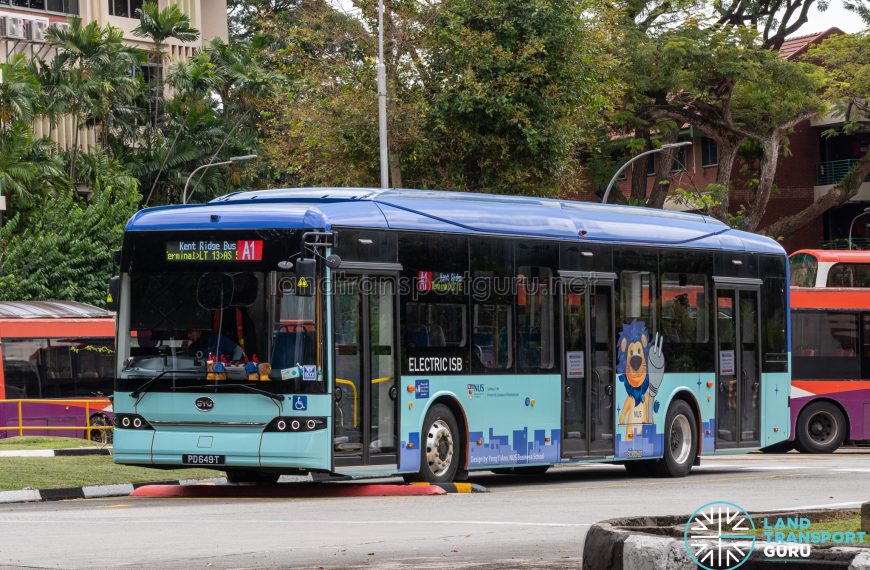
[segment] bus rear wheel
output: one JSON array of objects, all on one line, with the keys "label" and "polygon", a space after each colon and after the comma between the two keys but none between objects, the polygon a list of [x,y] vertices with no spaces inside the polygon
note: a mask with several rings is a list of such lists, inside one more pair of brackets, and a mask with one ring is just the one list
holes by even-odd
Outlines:
[{"label": "bus rear wheel", "polygon": [[96,414],[90,418],[90,426],[93,428],[103,428],[101,429],[91,429],[89,437],[90,441],[106,445],[107,444],[113,444],[113,430],[111,429],[112,423],[107,416],[100,414]]},{"label": "bus rear wheel", "polygon": [[845,419],[841,411],[835,406],[828,402],[815,402],[806,407],[801,413],[797,421],[796,448],[803,453],[831,453],[837,450],[845,439]]},{"label": "bus rear wheel", "polygon": [[697,423],[692,409],[685,401],[675,400],[669,407],[665,423],[664,446],[664,457],[654,464],[654,474],[663,477],[682,477],[689,474],[697,454]]},{"label": "bus rear wheel", "polygon": [[442,404],[435,404],[428,411],[423,422],[424,430],[421,435],[421,464],[419,473],[404,477],[410,481],[423,481],[431,483],[451,482],[462,476],[460,469],[464,451],[457,421],[449,408]]},{"label": "bus rear wheel", "polygon": [[261,485],[273,485],[277,483],[281,474],[268,472],[254,471],[246,471],[242,470],[238,471],[230,470],[225,472],[227,481],[234,484],[245,483]]}]

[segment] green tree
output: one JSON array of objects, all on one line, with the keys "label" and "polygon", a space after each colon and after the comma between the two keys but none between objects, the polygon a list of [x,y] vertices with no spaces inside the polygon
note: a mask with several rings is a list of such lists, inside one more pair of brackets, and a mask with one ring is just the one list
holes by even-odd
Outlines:
[{"label": "green tree", "polygon": [[[139,23],[132,33],[137,36],[150,39],[153,44],[151,52],[152,58],[164,68],[167,62],[166,51],[166,43],[170,38],[185,42],[190,42],[199,38],[199,31],[191,25],[189,17],[181,11],[177,4],[171,4],[161,10],[156,2],[145,2],[139,12]],[[164,98],[163,75],[161,71],[153,83],[153,95],[154,110],[152,116],[156,122],[160,116],[160,104]]]},{"label": "green tree", "polygon": [[430,168],[441,174],[437,184],[452,188],[511,193],[556,195],[570,183],[574,170],[571,157],[581,133],[585,109],[596,109],[607,104],[606,35],[589,20],[587,4],[573,1],[506,0],[444,0],[428,33],[427,100],[430,104],[425,128],[433,149]]},{"label": "green tree", "polygon": [[59,187],[56,194],[39,196],[39,204],[26,218],[18,213],[0,231],[0,298],[7,300],[39,300],[58,299],[73,300],[99,305],[105,305],[105,287],[110,275],[114,251],[119,248],[124,224],[138,208],[140,197],[135,179],[126,174],[122,166],[101,152],[83,156],[82,175],[87,179],[92,190],[91,200],[84,201],[67,187]]}]

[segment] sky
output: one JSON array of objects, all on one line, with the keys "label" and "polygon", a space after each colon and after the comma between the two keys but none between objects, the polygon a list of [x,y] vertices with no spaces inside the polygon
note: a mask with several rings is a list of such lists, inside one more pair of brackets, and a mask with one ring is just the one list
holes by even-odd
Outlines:
[{"label": "sky", "polygon": [[797,35],[803,35],[826,30],[831,27],[837,27],[848,33],[852,33],[857,32],[865,28],[863,21],[853,13],[844,9],[840,0],[833,0],[830,4],[829,8],[824,12],[819,12],[817,8],[817,3],[813,5],[808,16],[809,22],[803,26]]}]

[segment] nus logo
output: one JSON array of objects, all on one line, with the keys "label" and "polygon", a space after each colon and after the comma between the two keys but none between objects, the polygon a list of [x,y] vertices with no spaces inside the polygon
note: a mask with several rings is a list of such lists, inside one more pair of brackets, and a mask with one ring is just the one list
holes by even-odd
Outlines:
[{"label": "nus logo", "polygon": [[479,397],[483,395],[485,390],[484,384],[468,384],[467,387],[468,395],[469,399],[473,399],[475,397]]}]

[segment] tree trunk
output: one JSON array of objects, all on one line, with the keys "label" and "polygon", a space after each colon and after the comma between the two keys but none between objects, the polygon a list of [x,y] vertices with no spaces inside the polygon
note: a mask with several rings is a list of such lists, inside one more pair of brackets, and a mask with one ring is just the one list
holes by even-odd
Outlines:
[{"label": "tree trunk", "polygon": [[[670,189],[675,149],[668,149],[658,153],[659,157],[659,161],[655,170],[655,179],[648,203],[648,207],[662,210]],[[673,143],[677,141],[678,133],[678,128],[666,129],[662,128],[662,139],[665,144]]]},{"label": "tree trunk", "polygon": [[826,194],[799,212],[795,214],[781,218],[772,224],[762,229],[761,232],[776,239],[783,239],[788,237],[805,226],[810,222],[830,209],[844,204],[856,195],[865,178],[870,174],[870,151],[868,151],[850,171],[844,179],[836,185]]},{"label": "tree trunk", "polygon": [[[647,195],[647,160],[653,160],[653,154],[637,161],[632,165],[631,178],[631,188],[630,195],[631,199],[634,204],[642,204],[646,203]],[[637,129],[635,137],[645,139],[644,151],[651,149],[650,137],[648,129]]]},{"label": "tree trunk", "polygon": [[732,173],[740,145],[743,139],[733,139],[721,137],[715,137],[718,147],[718,164],[716,178],[716,183],[725,189],[721,204],[717,207],[713,208],[712,215],[721,220],[726,220],[730,204],[730,183]]},{"label": "tree trunk", "polygon": [[773,187],[778,163],[779,151],[783,134],[780,129],[775,129],[773,133],[766,138],[760,140],[763,151],[763,156],[759,181],[752,204],[747,225],[748,231],[754,231],[758,228],[765,213]]}]

